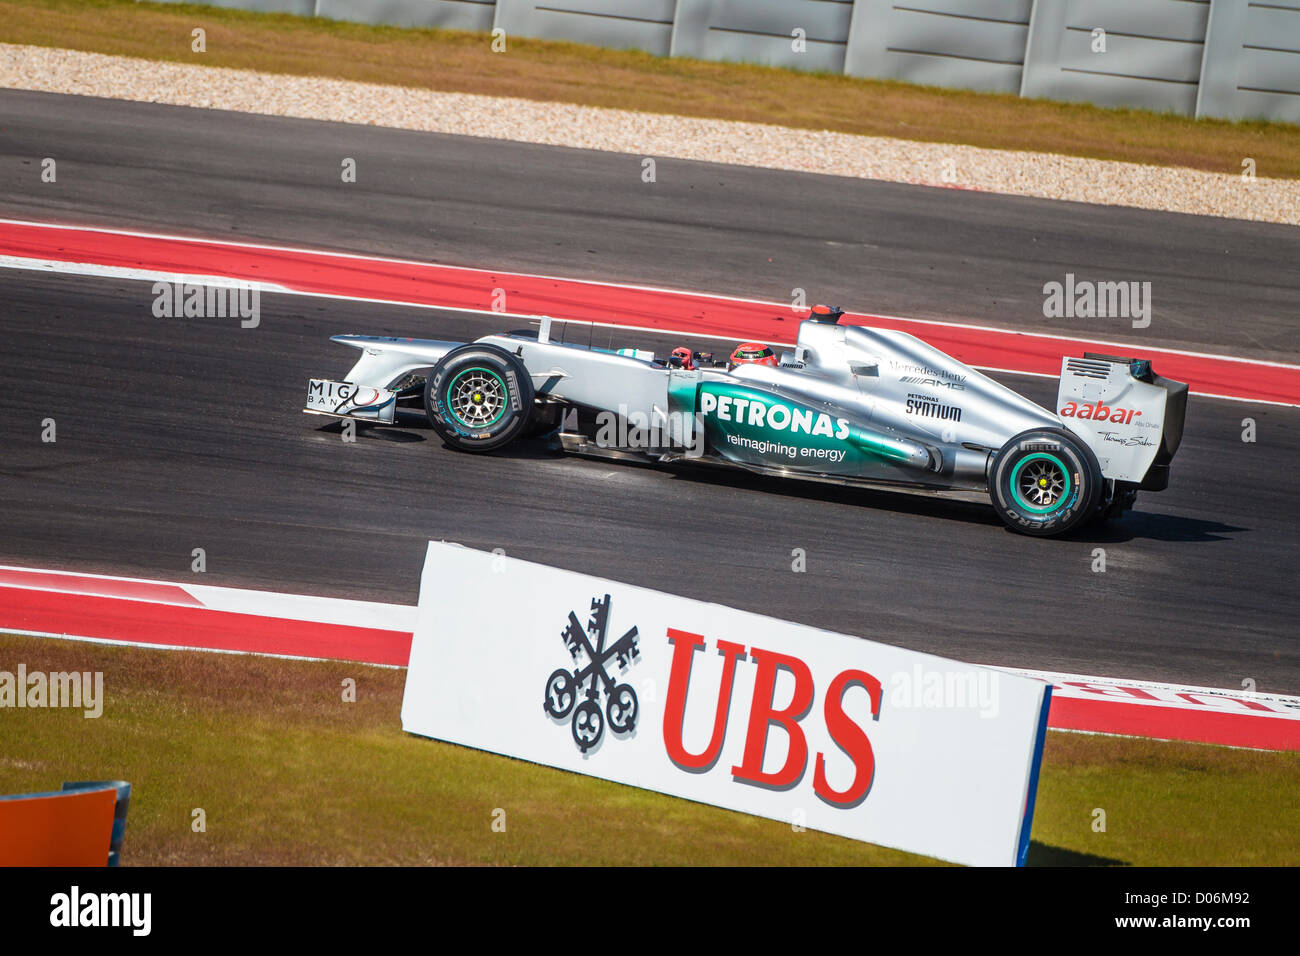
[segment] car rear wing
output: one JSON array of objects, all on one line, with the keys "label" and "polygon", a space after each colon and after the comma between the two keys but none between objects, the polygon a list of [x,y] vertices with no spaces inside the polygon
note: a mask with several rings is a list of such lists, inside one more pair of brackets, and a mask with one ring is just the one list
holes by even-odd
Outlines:
[{"label": "car rear wing", "polygon": [[1057,411],[1066,427],[1085,441],[1096,455],[1104,477],[1133,484],[1144,490],[1159,491],[1168,487],[1170,466],[1181,442],[1186,411],[1188,385],[1156,375],[1149,360],[1088,353],[1082,358],[1063,358],[1058,394]]}]

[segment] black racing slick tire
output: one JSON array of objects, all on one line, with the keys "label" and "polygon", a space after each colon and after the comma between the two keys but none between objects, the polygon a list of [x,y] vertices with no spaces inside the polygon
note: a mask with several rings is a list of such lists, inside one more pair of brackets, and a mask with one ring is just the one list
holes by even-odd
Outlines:
[{"label": "black racing slick tire", "polygon": [[453,448],[473,452],[489,452],[503,447],[523,434],[533,413],[534,391],[531,380],[523,364],[506,350],[494,345],[470,343],[449,351],[432,370],[425,388],[425,407],[434,430]]},{"label": "black racing slick tire", "polygon": [[1002,521],[1013,530],[1031,536],[1052,536],[1064,534],[1092,517],[1101,499],[1103,480],[1096,457],[1084,442],[1064,430],[1045,428],[1027,431],[1013,437],[994,456],[989,475],[989,492],[992,503]]}]

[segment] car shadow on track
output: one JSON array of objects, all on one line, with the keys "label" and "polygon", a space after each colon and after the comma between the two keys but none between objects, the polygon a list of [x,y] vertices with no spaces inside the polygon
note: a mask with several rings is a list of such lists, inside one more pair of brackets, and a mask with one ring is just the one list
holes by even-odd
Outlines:
[{"label": "car shadow on track", "polygon": [[[440,438],[424,414],[407,409],[399,408],[393,426],[358,421],[355,434],[357,442],[376,441],[395,443],[416,443],[428,441],[435,441],[443,448],[454,453],[455,449]],[[566,457],[561,452],[554,450],[542,437],[516,441],[503,448],[490,452],[493,457],[524,460],[546,460]],[[341,420],[334,420],[316,428],[318,433],[337,434],[342,432],[344,424]]]},{"label": "car shadow on track", "polygon": [[1230,535],[1247,532],[1252,529],[1219,522],[1181,516],[1138,511],[1127,513],[1121,518],[1103,525],[1079,530],[1070,536],[1076,540],[1101,544],[1123,543],[1136,539],[1189,543],[1201,543],[1231,540]]},{"label": "car shadow on track", "polygon": [[[372,441],[381,441],[391,443],[409,443],[426,441],[425,435],[410,431],[408,423],[402,422],[396,427],[357,421],[355,431],[355,440],[359,442]],[[337,435],[342,433],[345,426],[342,421],[336,420],[320,426],[316,429],[317,433]]]},{"label": "car shadow on track", "polygon": [[[923,492],[896,491],[782,478],[743,471],[688,464],[659,465],[651,462],[619,461],[620,467],[649,469],[671,475],[674,479],[721,487],[752,490],[807,501],[817,501],[999,528],[1012,535],[985,502],[953,499]],[[1117,544],[1139,539],[1170,542],[1201,543],[1231,540],[1228,536],[1252,530],[1216,521],[1141,511],[1141,498],[1138,509],[1104,524],[1079,528],[1062,537],[1067,540],[1100,544]],[[395,426],[361,423],[356,432],[357,441],[371,440],[398,443],[437,441],[450,450],[439,438],[422,414],[399,408]],[[569,456],[558,450],[549,435],[517,441],[491,453],[494,457],[530,461],[553,460],[569,458],[595,463],[595,459]],[[334,421],[321,426],[317,431],[336,434],[342,430],[342,422]]]},{"label": "car shadow on track", "polygon": [[[683,466],[653,466],[671,471],[676,478],[727,487],[744,488],[806,500],[838,503],[896,513],[938,518],[1003,529],[1006,534],[1017,534],[1002,523],[990,506],[984,502],[945,498],[939,495],[818,483],[729,470]],[[1139,539],[1170,542],[1201,543],[1232,540],[1228,536],[1252,530],[1245,527],[1195,518],[1135,510],[1102,524],[1077,528],[1061,538],[1087,543],[1114,544]]]},{"label": "car shadow on track", "polygon": [[895,491],[778,477],[703,465],[674,464],[651,467],[671,474],[674,479],[718,487],[744,489],[807,501],[819,501],[890,512],[934,517],[996,527],[1003,526],[989,505],[978,502],[950,499],[922,492]]}]

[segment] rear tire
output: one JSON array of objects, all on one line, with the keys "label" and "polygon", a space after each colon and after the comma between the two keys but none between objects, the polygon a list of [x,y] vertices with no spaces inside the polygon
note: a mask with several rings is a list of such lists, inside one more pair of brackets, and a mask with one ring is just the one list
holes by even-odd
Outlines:
[{"label": "rear tire", "polygon": [[1095,455],[1081,440],[1063,430],[1044,428],[1023,432],[1006,443],[994,457],[989,476],[989,492],[992,503],[1000,518],[1014,531],[1033,536],[1052,536],[1064,534],[1093,516],[1101,499],[1103,480]]},{"label": "rear tire", "polygon": [[449,351],[433,369],[426,384],[425,407],[434,429],[452,448],[473,452],[489,452],[503,447],[523,434],[533,412],[534,390],[526,369],[517,358],[498,346],[471,343]]}]

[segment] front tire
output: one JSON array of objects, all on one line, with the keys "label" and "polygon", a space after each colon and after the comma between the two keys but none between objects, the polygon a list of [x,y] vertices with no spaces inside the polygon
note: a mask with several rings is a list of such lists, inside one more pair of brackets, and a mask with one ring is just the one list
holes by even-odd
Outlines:
[{"label": "front tire", "polygon": [[433,369],[426,384],[425,407],[433,427],[446,443],[456,449],[473,452],[487,452],[501,448],[521,436],[533,412],[534,391],[531,380],[524,365],[506,350],[494,345],[471,343],[449,351]]},{"label": "front tire", "polygon": [[1014,531],[1033,536],[1052,536],[1064,534],[1093,516],[1101,497],[1103,480],[1095,455],[1081,440],[1063,430],[1045,428],[1023,432],[1006,443],[994,457],[989,476],[989,492],[992,503],[1000,518]]}]

